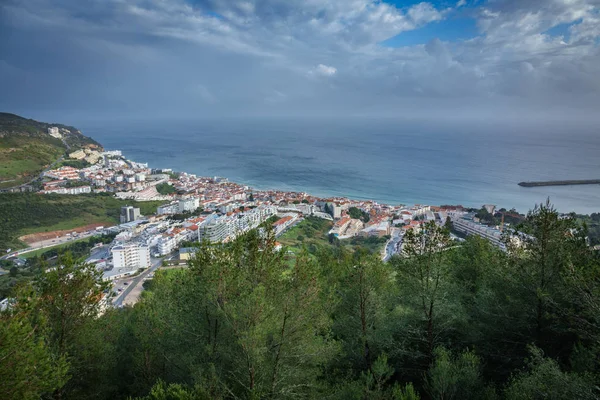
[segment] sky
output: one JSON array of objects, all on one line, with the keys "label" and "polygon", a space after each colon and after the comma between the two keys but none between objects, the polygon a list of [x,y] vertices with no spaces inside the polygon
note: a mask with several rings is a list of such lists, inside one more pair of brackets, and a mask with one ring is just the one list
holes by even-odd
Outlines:
[{"label": "sky", "polygon": [[213,117],[242,116],[395,116],[433,118],[534,119],[600,119],[600,0],[468,0],[419,2],[408,0],[238,0],[1,0],[0,5],[0,110],[46,120],[93,118]]}]

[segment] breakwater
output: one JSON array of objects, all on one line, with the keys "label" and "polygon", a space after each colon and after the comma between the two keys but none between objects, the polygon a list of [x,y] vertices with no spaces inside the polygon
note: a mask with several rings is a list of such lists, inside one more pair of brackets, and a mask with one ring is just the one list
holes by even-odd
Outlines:
[{"label": "breakwater", "polygon": [[554,186],[580,185],[600,184],[600,179],[595,179],[591,180],[568,180],[546,181],[521,182],[517,185],[524,187]]}]

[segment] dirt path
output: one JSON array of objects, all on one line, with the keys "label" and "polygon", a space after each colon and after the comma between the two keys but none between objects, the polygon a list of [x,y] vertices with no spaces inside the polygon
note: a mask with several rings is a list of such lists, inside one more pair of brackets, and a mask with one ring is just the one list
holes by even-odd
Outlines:
[{"label": "dirt path", "polygon": [[72,233],[75,232],[80,233],[89,231],[94,230],[98,227],[106,226],[106,224],[91,224],[67,230],[59,230],[47,232],[42,232],[31,234],[25,235],[18,238],[28,244],[35,243],[64,236],[68,233]]}]

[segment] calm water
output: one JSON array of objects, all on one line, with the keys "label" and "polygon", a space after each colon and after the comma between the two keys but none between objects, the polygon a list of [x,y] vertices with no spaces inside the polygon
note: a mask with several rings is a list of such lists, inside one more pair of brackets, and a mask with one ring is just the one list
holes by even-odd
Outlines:
[{"label": "calm water", "polygon": [[525,180],[600,179],[600,131],[592,126],[544,125],[497,125],[477,123],[440,123],[370,119],[355,119],[344,121],[287,119],[227,119],[223,120],[138,122],[80,122],[76,125],[86,134],[101,142],[108,149],[121,149],[129,159],[149,163],[151,167],[166,168],[208,176],[218,175],[261,189],[270,188],[303,191],[322,196],[337,195],[355,198],[366,198],[393,204],[458,204],[474,206],[490,203],[524,212],[549,197],[559,210],[588,213],[600,211],[600,185],[561,187],[523,188],[516,184]]}]

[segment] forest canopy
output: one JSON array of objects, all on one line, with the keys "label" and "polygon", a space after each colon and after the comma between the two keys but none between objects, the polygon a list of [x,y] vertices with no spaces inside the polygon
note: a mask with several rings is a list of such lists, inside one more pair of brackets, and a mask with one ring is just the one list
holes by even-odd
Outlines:
[{"label": "forest canopy", "polygon": [[14,399],[296,399],[593,399],[599,398],[600,281],[598,256],[586,244],[586,231],[572,218],[562,218],[548,203],[531,210],[520,229],[525,233],[522,244],[509,243],[506,252],[475,236],[457,245],[444,228],[429,222],[422,230],[406,232],[403,256],[384,262],[367,251],[348,251],[343,247],[321,248],[317,254],[301,252],[291,261],[284,251],[276,251],[273,233],[251,232],[226,245],[203,244],[187,267],[159,271],[137,305],[120,309],[103,309],[100,295],[106,286],[92,268],[64,257],[60,267],[43,272],[33,282],[16,290],[10,307],[0,314],[0,360],[1,398]]}]

